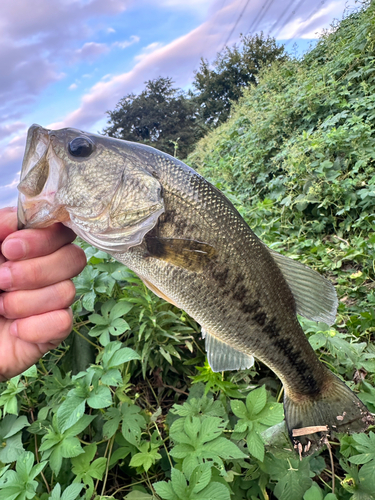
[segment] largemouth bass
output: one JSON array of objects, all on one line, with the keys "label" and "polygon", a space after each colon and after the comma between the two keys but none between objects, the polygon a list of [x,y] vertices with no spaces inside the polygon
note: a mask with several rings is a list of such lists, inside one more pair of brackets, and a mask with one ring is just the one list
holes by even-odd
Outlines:
[{"label": "largemouth bass", "polygon": [[337,306],[336,292],[330,282],[308,267],[270,250],[253,232],[225,196],[191,168],[173,157],[147,146],[70,129],[50,130],[34,125],[29,130],[21,177],[18,213],[20,227],[41,228],[60,221],[89,243],[107,252],[134,271],[152,291],[169,302],[183,309],[201,325],[209,363],[214,371],[242,369],[253,365],[253,355],[272,369],[283,382],[285,419],[293,445],[303,457],[322,447],[332,432],[361,432],[374,422],[372,415],[351,390],[318,360],[298,321],[296,312],[312,320],[334,324]]}]

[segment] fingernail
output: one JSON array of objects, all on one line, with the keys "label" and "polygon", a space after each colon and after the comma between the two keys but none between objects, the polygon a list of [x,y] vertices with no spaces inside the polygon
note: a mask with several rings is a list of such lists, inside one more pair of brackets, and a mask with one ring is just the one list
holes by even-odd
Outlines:
[{"label": "fingernail", "polygon": [[10,327],[9,331],[12,336],[16,337],[20,336],[18,334],[18,322],[14,320]]},{"label": "fingernail", "polygon": [[6,290],[11,288],[12,284],[12,278],[10,268],[4,265],[0,267],[0,290]]},{"label": "fingernail", "polygon": [[3,243],[2,249],[2,253],[6,256],[5,257],[11,260],[16,260],[25,257],[26,253],[26,247],[24,241],[16,238],[7,240]]},{"label": "fingernail", "polygon": [[0,295],[0,316],[3,316],[4,314],[4,299],[2,295]]}]

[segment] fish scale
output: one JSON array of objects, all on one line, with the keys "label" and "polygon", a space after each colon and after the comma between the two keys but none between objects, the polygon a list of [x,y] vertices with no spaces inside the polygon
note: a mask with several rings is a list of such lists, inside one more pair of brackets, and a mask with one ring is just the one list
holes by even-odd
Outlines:
[{"label": "fish scale", "polygon": [[338,300],[333,286],[315,271],[268,248],[252,231],[228,199],[216,188],[184,163],[150,147],[71,129],[51,131],[36,125],[29,130],[21,176],[18,214],[20,227],[45,227],[60,220],[87,242],[107,252],[138,274],[147,286],[158,295],[183,309],[201,325],[209,363],[214,371],[249,368],[254,362],[253,356],[262,361],[276,373],[284,385],[284,407],[286,423],[292,443],[301,456],[308,455],[322,446],[333,432],[361,432],[374,422],[372,415],[350,389],[320,362],[305,336],[297,318],[298,313],[312,320],[334,324]]}]

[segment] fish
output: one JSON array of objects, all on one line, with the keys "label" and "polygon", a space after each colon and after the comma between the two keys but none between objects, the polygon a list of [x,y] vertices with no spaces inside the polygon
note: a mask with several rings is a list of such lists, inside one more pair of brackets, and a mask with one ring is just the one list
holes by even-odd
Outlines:
[{"label": "fish", "polygon": [[364,432],[374,421],[373,416],[354,393],[318,359],[299,322],[296,314],[331,325],[335,322],[338,301],[333,285],[316,271],[269,248],[258,238],[233,205],[219,190],[198,173],[178,159],[149,146],[94,134],[71,128],[51,130],[33,124],[29,129],[19,185],[18,216],[19,228],[43,228],[60,221],[88,243],[106,252],[135,272],[155,294],[185,311],[201,325],[209,364],[214,372],[250,368],[256,358],[273,370],[283,384],[285,420],[292,445],[301,457],[309,455],[326,444],[331,434]]}]

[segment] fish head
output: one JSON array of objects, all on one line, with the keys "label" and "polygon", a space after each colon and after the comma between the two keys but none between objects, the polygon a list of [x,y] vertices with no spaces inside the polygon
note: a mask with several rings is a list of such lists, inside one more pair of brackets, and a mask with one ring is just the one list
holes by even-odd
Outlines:
[{"label": "fish head", "polygon": [[58,222],[62,222],[89,243],[108,252],[122,252],[141,243],[145,234],[153,228],[164,209],[162,194],[162,187],[152,168],[147,168],[143,147],[129,142],[68,128],[57,130],[48,130],[36,124],[29,129],[19,185],[18,214],[19,228],[43,228]]}]

